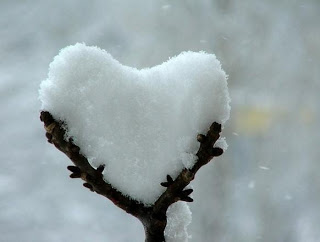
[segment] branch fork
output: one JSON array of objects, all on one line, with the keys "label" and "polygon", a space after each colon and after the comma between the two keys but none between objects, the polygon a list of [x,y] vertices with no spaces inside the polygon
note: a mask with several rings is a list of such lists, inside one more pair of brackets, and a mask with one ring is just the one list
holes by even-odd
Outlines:
[{"label": "branch fork", "polygon": [[211,125],[209,130],[206,135],[200,134],[196,137],[201,146],[196,154],[198,158],[194,166],[190,169],[183,169],[175,180],[168,174],[166,180],[160,184],[167,188],[152,206],[147,206],[135,200],[124,195],[109,184],[103,177],[104,166],[100,166],[96,169],[91,166],[87,158],[80,153],[80,148],[74,144],[72,139],[65,140],[65,133],[66,125],[60,121],[54,119],[54,118],[48,111],[41,111],[40,118],[44,125],[48,142],[54,144],[57,149],[64,153],[70,158],[74,165],[66,167],[71,173],[70,178],[81,178],[84,182],[83,186],[111,200],[114,204],[130,214],[138,218],[144,225],[146,236],[146,242],[160,242],[165,241],[164,232],[167,222],[166,213],[169,206],[178,201],[192,202],[193,200],[190,196],[194,189],[186,188],[194,178],[198,170],[207,163],[214,157],[222,155],[223,151],[221,148],[213,147],[215,143],[220,137],[221,125],[215,122]]}]

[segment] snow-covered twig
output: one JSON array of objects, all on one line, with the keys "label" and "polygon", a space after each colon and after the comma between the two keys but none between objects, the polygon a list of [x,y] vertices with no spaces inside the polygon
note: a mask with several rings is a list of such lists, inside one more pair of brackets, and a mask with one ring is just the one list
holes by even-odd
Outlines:
[{"label": "snow-covered twig", "polygon": [[80,178],[85,181],[84,186],[97,193],[108,198],[116,205],[130,214],[139,218],[139,214],[144,213],[145,208],[143,204],[137,202],[124,195],[120,192],[115,189],[108,183],[104,180],[101,172],[101,168],[95,169],[90,165],[86,157],[80,154],[80,148],[73,144],[72,140],[67,141],[64,139],[65,135],[65,130],[62,123],[55,120],[49,112],[42,111],[40,117],[41,120],[44,124],[46,131],[46,137],[48,138],[48,142],[54,144],[56,148],[67,155],[71,160],[75,166],[69,166],[68,169],[73,173],[69,176],[72,178]]},{"label": "snow-covered twig", "polygon": [[209,162],[214,156],[220,156],[224,151],[220,148],[214,147],[215,142],[219,139],[221,130],[221,125],[215,122],[211,126],[206,135],[199,134],[197,139],[200,143],[200,147],[197,153],[198,160],[191,169],[183,169],[174,181],[169,174],[166,179],[161,185],[167,188],[155,203],[151,206],[147,206],[139,202],[124,195],[113,187],[106,181],[103,178],[102,172],[105,167],[101,166],[96,169],[91,166],[86,157],[82,155],[78,146],[73,143],[72,139],[65,140],[65,125],[57,120],[47,111],[42,111],[40,117],[44,125],[46,132],[46,136],[49,142],[55,145],[55,147],[67,155],[75,165],[67,168],[73,173],[69,176],[72,178],[80,178],[85,181],[84,186],[92,191],[108,198],[116,205],[130,214],[138,218],[143,224],[145,228],[147,242],[156,242],[165,241],[164,232],[167,222],[166,213],[170,205],[178,201],[184,201],[191,202],[194,200],[188,196],[194,191],[191,189],[185,189],[188,184],[193,180],[197,172],[201,167]]},{"label": "snow-covered twig", "polygon": [[213,146],[220,136],[221,129],[221,125],[215,122],[214,122],[207,133],[207,135],[199,134],[197,138],[200,143],[200,147],[196,155],[197,155],[198,159],[194,166],[190,169],[183,169],[177,178],[173,182],[169,176],[167,177],[168,181],[161,184],[169,187],[166,190],[155,203],[154,207],[154,211],[156,214],[165,212],[170,205],[175,202],[180,200],[190,202],[194,201],[188,196],[192,191],[191,189],[184,190],[185,187],[194,179],[195,175],[200,168],[204,165],[208,163],[214,156],[220,156],[223,152],[222,148],[214,147]]}]

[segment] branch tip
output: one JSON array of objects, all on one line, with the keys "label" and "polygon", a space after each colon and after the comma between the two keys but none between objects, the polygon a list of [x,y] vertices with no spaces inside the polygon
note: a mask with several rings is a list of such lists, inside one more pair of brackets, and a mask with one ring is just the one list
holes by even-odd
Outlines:
[{"label": "branch tip", "polygon": [[211,125],[210,130],[211,130],[215,131],[219,133],[221,132],[221,126],[222,128],[221,124],[220,124],[216,122],[215,122]]},{"label": "branch tip", "polygon": [[54,122],[54,120],[52,116],[49,112],[45,111],[42,111],[40,115],[40,120],[46,125],[44,126],[49,126],[50,124]]}]

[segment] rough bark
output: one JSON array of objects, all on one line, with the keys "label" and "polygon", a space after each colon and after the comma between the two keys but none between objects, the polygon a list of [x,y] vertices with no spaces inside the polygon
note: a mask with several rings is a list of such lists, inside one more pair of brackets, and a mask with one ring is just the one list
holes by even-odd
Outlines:
[{"label": "rough bark", "polygon": [[214,156],[220,156],[224,151],[220,148],[214,148],[213,146],[220,136],[221,129],[221,125],[215,122],[211,126],[206,135],[199,134],[197,139],[200,143],[200,147],[197,153],[198,160],[191,169],[183,169],[174,181],[168,174],[166,181],[160,184],[167,188],[155,203],[151,206],[146,206],[139,202],[124,195],[109,184],[103,177],[102,172],[105,167],[101,166],[96,169],[91,166],[86,157],[80,153],[80,148],[73,143],[72,139],[65,140],[65,133],[66,125],[56,119],[47,111],[41,111],[40,118],[44,125],[48,142],[54,144],[56,148],[68,156],[74,165],[66,167],[72,172],[70,178],[81,178],[84,182],[83,186],[111,200],[114,204],[130,214],[138,218],[144,226],[146,237],[146,242],[160,242],[165,241],[164,232],[167,222],[166,213],[169,206],[178,201],[192,202],[194,200],[188,196],[192,193],[193,189],[185,189],[188,184],[193,180],[197,172],[201,167],[209,162]]}]

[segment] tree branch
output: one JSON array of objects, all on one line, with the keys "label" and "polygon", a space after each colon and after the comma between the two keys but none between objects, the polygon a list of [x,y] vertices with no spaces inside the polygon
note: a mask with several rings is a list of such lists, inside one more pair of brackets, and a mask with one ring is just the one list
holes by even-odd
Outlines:
[{"label": "tree branch", "polygon": [[75,165],[73,166],[68,166],[68,170],[72,171],[71,178],[80,178],[85,182],[83,186],[111,200],[114,204],[130,214],[138,218],[144,225],[146,236],[146,242],[159,242],[164,241],[164,232],[167,222],[166,213],[169,206],[178,201],[192,202],[194,200],[188,196],[192,193],[193,189],[185,189],[194,178],[197,172],[201,167],[209,162],[214,156],[220,156],[224,151],[220,148],[213,148],[215,142],[219,139],[221,130],[221,125],[215,122],[211,126],[206,135],[199,134],[197,139],[200,143],[200,147],[196,155],[198,158],[194,166],[190,169],[183,169],[174,181],[168,174],[166,180],[160,184],[167,188],[165,191],[152,206],[148,207],[141,203],[124,195],[113,187],[108,182],[104,180],[102,174],[104,167],[101,166],[96,169],[91,166],[86,157],[80,153],[80,148],[73,143],[72,139],[65,140],[65,131],[66,125],[59,121],[55,120],[51,114],[46,111],[41,111],[40,118],[44,125],[48,142],[54,144],[56,148],[67,155]]},{"label": "tree branch", "polygon": [[216,156],[220,156],[224,151],[220,148],[214,148],[213,146],[220,136],[221,129],[221,125],[215,122],[214,122],[207,133],[207,135],[199,134],[197,139],[200,143],[200,147],[196,155],[198,158],[194,166],[190,169],[183,169],[176,179],[173,181],[169,181],[173,179],[167,176],[168,181],[166,183],[162,183],[162,185],[169,185],[166,190],[155,203],[153,210],[155,214],[160,216],[167,211],[168,207],[175,202],[181,200],[190,202],[194,200],[188,196],[192,191],[189,193],[190,189],[184,190],[189,183],[193,180],[197,172],[201,167],[209,162],[212,158]]},{"label": "tree branch", "polygon": [[48,142],[54,144],[56,148],[67,155],[71,160],[74,164],[76,168],[70,166],[67,168],[73,172],[70,176],[73,178],[80,178],[85,181],[84,186],[97,193],[108,198],[116,205],[130,214],[136,217],[139,217],[139,215],[145,213],[148,209],[142,204],[124,195],[113,187],[103,179],[102,168],[94,169],[89,163],[86,157],[79,153],[81,149],[73,143],[71,138],[67,142],[65,139],[65,131],[62,123],[55,120],[49,112],[42,111],[40,117],[41,120],[44,124],[46,131],[46,137],[48,138]]}]

